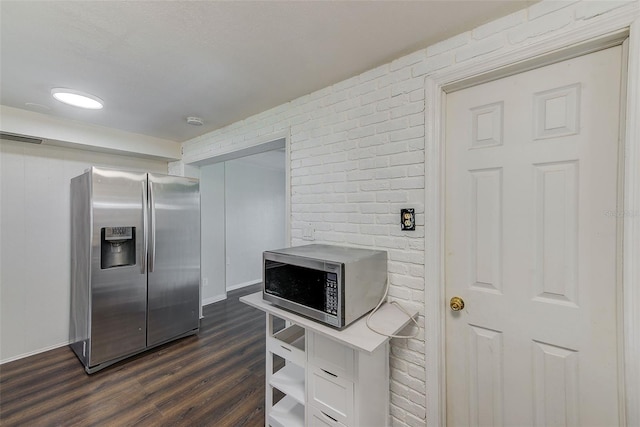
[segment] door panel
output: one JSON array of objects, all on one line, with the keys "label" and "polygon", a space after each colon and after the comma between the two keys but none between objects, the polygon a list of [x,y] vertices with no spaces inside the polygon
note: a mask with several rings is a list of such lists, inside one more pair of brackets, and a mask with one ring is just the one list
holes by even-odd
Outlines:
[{"label": "door panel", "polygon": [[469,407],[470,424],[477,426],[503,426],[502,420],[504,398],[503,393],[503,345],[502,341],[503,337],[501,332],[472,325],[469,325],[468,331],[469,361],[469,388],[474,391],[470,393]]},{"label": "door panel", "polygon": [[199,184],[197,180],[186,178],[149,174],[149,192],[151,217],[150,226],[148,289],[148,335],[147,342],[149,346],[163,342],[199,327],[200,277],[200,207]]},{"label": "door panel", "polygon": [[501,277],[502,267],[501,209],[502,199],[502,169],[485,169],[481,170],[470,171],[471,183],[471,209],[470,213],[471,225],[470,245],[472,252],[470,270],[472,276],[470,282],[475,290],[497,293],[501,293],[502,283]]},{"label": "door panel", "polygon": [[534,184],[535,222],[534,228],[535,232],[535,301],[556,304],[561,304],[577,307],[578,289],[578,172],[578,163],[574,161],[534,165],[535,180]]},{"label": "door panel", "polygon": [[446,298],[461,297],[466,305],[460,312],[446,312],[447,424],[455,426],[486,425],[583,425],[613,426],[619,424],[617,334],[616,219],[604,213],[618,209],[617,193],[621,47],[616,47],[447,94],[446,152]]},{"label": "door panel", "polygon": [[[143,202],[146,190],[145,174],[98,169],[94,167],[91,179],[92,228],[91,267],[91,343],[89,351],[89,365],[93,366],[144,349],[146,344],[146,271],[140,267],[144,251]],[[135,227],[135,265],[121,266],[103,269],[101,265],[101,230],[105,227]],[[116,245],[113,250],[119,250]]]},{"label": "door panel", "polygon": [[578,352],[546,343],[534,342],[533,349],[533,369],[534,405],[535,409],[534,416],[534,425],[539,426],[553,426],[562,425],[577,426],[581,425],[579,419]]}]

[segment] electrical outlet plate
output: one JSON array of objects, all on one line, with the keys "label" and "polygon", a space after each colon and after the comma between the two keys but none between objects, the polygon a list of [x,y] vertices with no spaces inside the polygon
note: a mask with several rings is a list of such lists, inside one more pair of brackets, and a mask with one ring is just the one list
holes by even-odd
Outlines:
[{"label": "electrical outlet plate", "polygon": [[415,231],[415,209],[411,209],[407,208],[408,209],[401,209],[401,230],[411,231]]}]

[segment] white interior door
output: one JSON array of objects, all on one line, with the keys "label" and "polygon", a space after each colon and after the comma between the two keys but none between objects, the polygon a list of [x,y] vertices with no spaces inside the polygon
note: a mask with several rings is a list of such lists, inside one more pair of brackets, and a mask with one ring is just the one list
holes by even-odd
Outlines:
[{"label": "white interior door", "polygon": [[615,47],[455,92],[446,96],[446,301],[457,295],[465,302],[462,311],[446,311],[447,421],[450,426],[619,426],[619,366],[617,336],[617,235],[615,215],[606,215],[617,208],[619,116],[622,47]]}]

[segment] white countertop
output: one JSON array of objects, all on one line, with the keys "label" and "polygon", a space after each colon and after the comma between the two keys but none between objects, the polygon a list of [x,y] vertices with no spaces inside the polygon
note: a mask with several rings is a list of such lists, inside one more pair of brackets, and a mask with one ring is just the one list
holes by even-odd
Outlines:
[{"label": "white countertop", "polygon": [[[289,321],[300,326],[339,342],[354,349],[368,353],[373,353],[377,348],[385,343],[389,338],[372,331],[367,326],[365,320],[368,314],[353,323],[343,330],[337,330],[310,319],[278,307],[262,299],[262,291],[240,297],[240,301],[268,313]],[[370,321],[371,326],[375,329],[391,335],[396,334],[411,322],[410,318],[395,305],[384,303],[373,316]],[[414,318],[418,313],[417,309],[405,308]]]}]

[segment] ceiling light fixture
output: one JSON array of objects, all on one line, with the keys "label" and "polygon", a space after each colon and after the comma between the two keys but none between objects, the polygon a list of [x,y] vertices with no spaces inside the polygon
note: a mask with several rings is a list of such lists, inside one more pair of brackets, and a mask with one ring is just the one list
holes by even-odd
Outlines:
[{"label": "ceiling light fixture", "polygon": [[51,91],[52,96],[57,100],[66,104],[87,109],[103,109],[103,101],[99,98],[93,95],[83,92],[71,89],[63,88],[53,88]]}]

